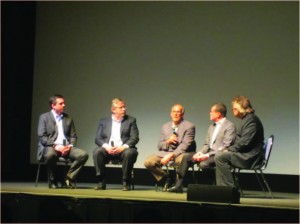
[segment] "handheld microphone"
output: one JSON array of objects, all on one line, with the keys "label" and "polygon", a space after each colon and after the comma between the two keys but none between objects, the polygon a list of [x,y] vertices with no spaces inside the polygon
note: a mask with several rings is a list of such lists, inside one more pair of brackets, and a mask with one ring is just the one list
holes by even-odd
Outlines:
[{"label": "handheld microphone", "polygon": [[172,128],[173,134],[177,136],[178,135],[176,131],[177,126],[172,126]]},{"label": "handheld microphone", "polygon": [[63,146],[66,146],[66,139],[63,139]]},{"label": "handheld microphone", "polygon": [[114,141],[111,141],[111,146],[114,147]]}]

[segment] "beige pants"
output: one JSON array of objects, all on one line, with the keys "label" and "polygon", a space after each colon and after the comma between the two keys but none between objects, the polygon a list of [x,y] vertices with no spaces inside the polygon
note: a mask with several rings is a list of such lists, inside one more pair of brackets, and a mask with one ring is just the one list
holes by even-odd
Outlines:
[{"label": "beige pants", "polygon": [[[166,176],[167,174],[165,170],[163,170],[163,166],[160,161],[163,158],[156,155],[151,155],[151,156],[147,158],[144,162],[145,167],[150,171],[157,181],[158,182]],[[182,160],[183,156],[183,154],[180,154],[180,155],[176,157],[172,166],[179,166]]]}]

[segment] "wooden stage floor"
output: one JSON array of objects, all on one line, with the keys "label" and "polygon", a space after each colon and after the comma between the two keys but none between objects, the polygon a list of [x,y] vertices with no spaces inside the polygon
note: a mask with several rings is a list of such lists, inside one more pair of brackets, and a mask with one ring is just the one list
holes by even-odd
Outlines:
[{"label": "wooden stage floor", "polygon": [[[107,184],[107,190],[98,191],[94,190],[95,183],[77,183],[77,189],[65,189],[61,188],[55,189],[49,189],[46,183],[40,183],[36,188],[32,182],[28,183],[14,182],[1,182],[1,193],[19,193],[35,195],[60,196],[66,196],[80,198],[106,198],[122,200],[160,201],[171,202],[175,202],[198,203],[196,202],[187,201],[187,188],[184,189],[184,193],[180,194],[171,193],[167,192],[157,191],[154,186],[146,186],[136,185],[134,190],[128,191],[122,191],[121,185],[111,184]],[[235,206],[247,206],[280,208],[299,209],[299,194],[289,193],[273,192],[274,199],[267,198],[263,192],[251,191],[244,191],[244,196],[241,196],[240,200],[240,204],[235,204]]]}]

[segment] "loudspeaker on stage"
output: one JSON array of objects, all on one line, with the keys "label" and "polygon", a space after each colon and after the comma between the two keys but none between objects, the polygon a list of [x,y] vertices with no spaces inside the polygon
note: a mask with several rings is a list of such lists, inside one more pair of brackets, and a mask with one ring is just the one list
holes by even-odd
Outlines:
[{"label": "loudspeaker on stage", "polygon": [[236,188],[232,187],[224,186],[208,185],[194,184],[190,184],[188,185],[187,196],[187,200],[190,201],[214,202],[221,203],[232,203],[236,204],[240,203],[240,194],[239,192]]}]

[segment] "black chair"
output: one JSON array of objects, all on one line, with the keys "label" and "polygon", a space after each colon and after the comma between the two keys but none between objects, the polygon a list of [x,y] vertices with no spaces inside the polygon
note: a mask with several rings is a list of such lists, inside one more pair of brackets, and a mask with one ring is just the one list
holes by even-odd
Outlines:
[{"label": "black chair", "polygon": [[[198,184],[198,178],[197,178],[195,173],[205,172],[210,174],[210,176],[213,175],[212,180],[213,178],[212,185],[216,185],[215,171],[215,169],[216,171],[215,166],[213,166],[205,168],[201,168],[200,163],[201,162],[198,162],[189,167],[190,168],[192,169],[192,175],[194,184]],[[197,167],[197,171],[195,171],[194,166],[195,164]]]},{"label": "black chair", "polygon": [[[64,169],[64,173],[66,173],[68,167],[71,165],[72,161],[70,159],[62,157],[58,157],[60,158],[58,159],[57,164],[60,164],[65,166]],[[36,178],[35,185],[35,187],[37,187],[39,178],[40,170],[41,165],[44,165],[45,163],[44,159],[42,157],[42,159],[38,161],[38,166]]]},{"label": "black chair", "polygon": [[[112,165],[118,166],[122,166],[122,162],[118,159],[111,159],[113,160],[109,160],[107,164]],[[130,184],[129,188],[130,186],[130,189],[134,190],[134,169],[133,167],[131,174],[131,178],[129,184]]]},{"label": "black chair", "polygon": [[[273,195],[268,183],[264,176],[263,172],[267,167],[272,149],[273,145],[274,137],[274,135],[270,135],[270,136],[267,140],[264,147],[264,157],[262,163],[257,166],[251,169],[246,169],[237,167],[233,167],[233,175],[235,182],[236,186],[240,191],[242,196],[244,195],[241,187],[239,183],[239,175],[241,170],[250,170],[254,171],[258,181],[260,185],[266,196],[267,198],[266,189],[267,189],[271,198],[273,199]],[[259,177],[258,173],[260,173],[261,179]],[[263,181],[260,180],[262,179]],[[263,184],[264,182],[264,186]]]}]

